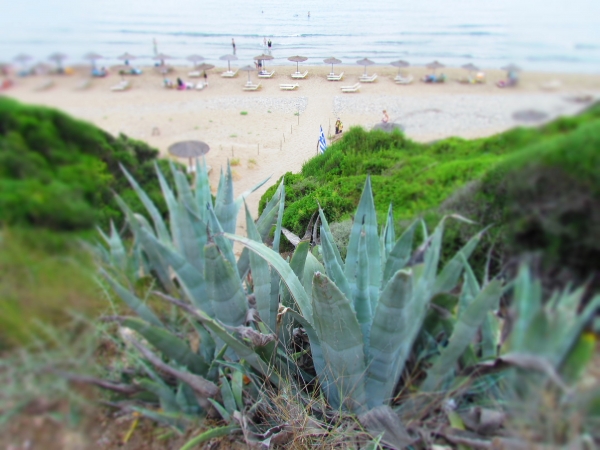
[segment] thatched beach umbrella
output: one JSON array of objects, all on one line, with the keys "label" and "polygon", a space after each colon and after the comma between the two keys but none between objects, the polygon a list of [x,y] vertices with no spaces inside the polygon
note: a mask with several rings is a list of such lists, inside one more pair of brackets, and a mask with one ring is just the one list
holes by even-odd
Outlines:
[{"label": "thatched beach umbrella", "polygon": [[521,71],[521,68],[518,66],[514,64],[510,64],[500,68],[502,69],[500,70],[504,70],[508,72],[517,72]]},{"label": "thatched beach umbrella", "polygon": [[90,52],[86,54],[85,54],[83,58],[90,61],[93,69],[96,65],[96,60],[102,59],[104,57],[94,52]]},{"label": "thatched beach umbrella", "polygon": [[67,55],[64,54],[59,52],[58,52],[51,54],[48,58],[49,60],[54,61],[57,65],[57,69],[58,73],[63,71],[62,65],[62,61],[66,59]]},{"label": "thatched beach umbrella", "polygon": [[195,67],[196,69],[200,71],[204,71],[212,69],[216,66],[207,63],[203,63],[196,66]]},{"label": "thatched beach umbrella", "polygon": [[470,63],[462,66],[460,67],[470,72],[472,72],[479,71],[479,67],[478,67],[471,63]]},{"label": "thatched beach umbrella", "polygon": [[331,74],[335,73],[334,72],[333,67],[334,64],[338,64],[342,62],[342,61],[334,57],[329,58],[325,59],[322,61],[327,64],[331,64],[332,66],[331,70]]},{"label": "thatched beach umbrella", "polygon": [[255,71],[257,70],[256,67],[249,65],[247,65],[239,69],[248,72],[248,79],[247,83],[248,85],[252,84],[250,77],[250,73],[251,71]]},{"label": "thatched beach umbrella", "polygon": [[172,57],[168,55],[161,53],[159,53],[152,59],[160,61],[160,65],[162,66],[166,64],[163,62],[167,59],[172,59]]},{"label": "thatched beach umbrella", "polygon": [[289,57],[288,60],[293,62],[297,62],[297,69],[296,73],[299,73],[299,62],[303,62],[307,60],[309,58],[302,56],[291,56],[293,57]]},{"label": "thatched beach umbrella", "polygon": [[221,60],[226,60],[228,63],[228,72],[231,72],[230,63],[230,61],[234,60],[238,60],[237,56],[236,55],[228,54],[229,55],[224,55],[219,58]]},{"label": "thatched beach umbrella", "polygon": [[364,74],[365,77],[367,74],[367,66],[375,64],[375,63],[367,58],[365,58],[358,61],[357,60],[357,64],[362,65],[365,67]]},{"label": "thatched beach umbrella", "polygon": [[410,64],[408,62],[401,60],[397,60],[399,61],[394,61],[390,64],[393,66],[399,68],[398,75],[400,75],[400,69],[403,68],[408,67]]},{"label": "thatched beach umbrella", "polygon": [[125,62],[124,63],[125,65],[129,65],[129,61],[132,60],[136,59],[136,56],[133,55],[128,53],[129,52],[125,52],[124,54],[116,58]]},{"label": "thatched beach umbrella", "polygon": [[193,170],[192,158],[197,158],[206,154],[207,154],[210,149],[208,145],[204,142],[200,141],[191,140],[189,141],[184,141],[178,142],[169,146],[168,150],[171,155],[178,157],[185,158],[189,158],[189,164],[190,170]]},{"label": "thatched beach umbrella", "polygon": [[440,63],[436,60],[437,61],[433,61],[433,62],[426,65],[427,68],[433,70],[434,74],[438,68],[442,68],[446,66]]},{"label": "thatched beach umbrella", "polygon": [[204,61],[205,59],[205,58],[199,55],[194,54],[187,57],[186,59],[192,62],[193,62],[194,66],[196,66],[200,61]]},{"label": "thatched beach umbrella", "polygon": [[[253,60],[262,61],[269,60],[273,60],[274,58],[273,56],[264,54],[262,54],[253,58],[255,59]],[[266,70],[266,67],[263,63],[263,70]]]}]

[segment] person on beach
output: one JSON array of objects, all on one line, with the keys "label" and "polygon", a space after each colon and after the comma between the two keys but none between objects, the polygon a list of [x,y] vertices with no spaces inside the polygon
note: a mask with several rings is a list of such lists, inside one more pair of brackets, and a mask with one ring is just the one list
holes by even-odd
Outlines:
[{"label": "person on beach", "polygon": [[335,124],[335,134],[337,135],[342,133],[343,129],[343,125],[339,117],[338,117]]},{"label": "person on beach", "polygon": [[207,73],[205,69],[203,72],[204,84],[207,85],[208,85],[207,80]]},{"label": "person on beach", "polygon": [[234,40],[232,37],[232,43],[233,53],[235,56],[236,52],[236,45]]},{"label": "person on beach", "polygon": [[382,124],[383,123],[387,123],[389,122],[389,118],[388,114],[386,110],[383,110]]},{"label": "person on beach", "polygon": [[266,47],[267,47],[267,41],[265,36],[263,39],[263,46]]},{"label": "person on beach", "polygon": [[268,49],[270,50],[272,46],[272,42],[269,38],[267,45],[268,45]]}]

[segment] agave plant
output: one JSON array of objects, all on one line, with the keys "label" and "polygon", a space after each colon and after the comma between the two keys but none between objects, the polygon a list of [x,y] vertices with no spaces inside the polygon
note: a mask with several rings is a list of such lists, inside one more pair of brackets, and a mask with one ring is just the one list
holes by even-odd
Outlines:
[{"label": "agave plant", "polygon": [[[394,242],[395,233],[391,208],[383,232],[379,235],[370,181],[368,177],[355,217],[345,262],[341,259],[339,251],[335,245],[324,212],[319,210],[321,222],[320,235],[324,269],[315,272],[310,283],[301,282],[294,270],[274,252],[249,240],[225,233],[228,238],[241,242],[269,262],[278,272],[295,303],[288,311],[305,329],[309,337],[314,365],[321,385],[331,405],[336,408],[343,407],[355,412],[363,412],[388,403],[423,324],[431,299],[438,294],[448,292],[455,288],[468,258],[482,235],[475,235],[442,269],[438,270],[443,229],[443,220],[429,238],[423,225],[425,243],[413,254],[413,236],[420,221],[415,222]],[[470,300],[455,327],[451,350],[445,353],[444,366],[453,365],[461,355],[491,308],[496,305],[501,293],[500,281],[493,281]],[[434,365],[426,383],[428,389],[437,388],[444,380]]]}]

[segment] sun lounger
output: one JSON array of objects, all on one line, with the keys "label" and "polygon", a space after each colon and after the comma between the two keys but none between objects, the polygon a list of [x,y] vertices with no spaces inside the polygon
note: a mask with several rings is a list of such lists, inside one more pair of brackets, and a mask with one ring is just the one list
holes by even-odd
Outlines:
[{"label": "sun lounger", "polygon": [[229,78],[237,76],[238,70],[234,70],[236,71],[226,71],[221,74],[222,77],[229,77]]},{"label": "sun lounger", "polygon": [[280,89],[283,90],[294,90],[299,87],[299,84],[297,83],[295,84],[280,84]]},{"label": "sun lounger", "polygon": [[338,76],[334,73],[332,73],[328,74],[327,79],[329,81],[338,81],[342,80],[344,73],[345,72],[341,72]]},{"label": "sun lounger", "polygon": [[38,91],[42,91],[46,90],[50,88],[54,85],[54,81],[51,79],[46,79],[33,90]]},{"label": "sun lounger", "polygon": [[366,76],[364,75],[360,77],[359,81],[362,82],[372,83],[372,82],[376,81],[377,77],[377,74],[374,74],[370,76]]},{"label": "sun lounger", "polygon": [[395,77],[394,80],[397,84],[411,84],[414,79],[412,75],[406,76],[408,77],[403,77],[400,75],[399,75]]},{"label": "sun lounger", "polygon": [[126,80],[124,80],[122,81],[116,85],[111,87],[111,91],[123,91],[128,90],[131,86],[131,82]]},{"label": "sun lounger", "polygon": [[208,83],[200,82],[196,84],[196,90],[201,90],[208,86]]},{"label": "sun lounger", "polygon": [[308,75],[308,71],[303,72],[305,73],[296,72],[292,74],[291,75],[292,78],[297,79],[304,79]]},{"label": "sun lounger", "polygon": [[246,84],[243,89],[243,90],[248,91],[255,91],[261,88],[261,83],[257,83],[259,84]]},{"label": "sun lounger", "polygon": [[91,79],[83,79],[75,86],[75,90],[83,90],[88,89],[91,85]]},{"label": "sun lounger", "polygon": [[275,71],[270,72],[262,71],[264,72],[259,72],[258,75],[259,78],[270,78],[274,75]]},{"label": "sun lounger", "polygon": [[541,84],[540,89],[547,91],[554,91],[559,90],[562,86],[562,84],[560,80],[554,79]]},{"label": "sun lounger", "polygon": [[197,78],[201,76],[201,72],[199,71],[193,71],[188,73],[188,76],[193,78]]},{"label": "sun lounger", "polygon": [[347,93],[356,92],[360,89],[361,86],[360,83],[356,83],[355,85],[351,86],[342,86],[341,89],[343,93]]}]

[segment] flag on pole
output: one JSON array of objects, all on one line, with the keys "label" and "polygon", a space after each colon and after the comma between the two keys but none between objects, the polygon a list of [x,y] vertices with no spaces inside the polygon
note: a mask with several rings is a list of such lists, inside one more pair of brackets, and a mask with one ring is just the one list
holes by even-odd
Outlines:
[{"label": "flag on pole", "polygon": [[327,144],[325,136],[321,125],[320,127],[319,146],[319,151],[322,155],[324,153],[327,147]]}]

